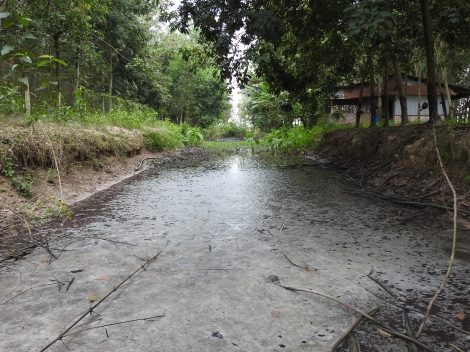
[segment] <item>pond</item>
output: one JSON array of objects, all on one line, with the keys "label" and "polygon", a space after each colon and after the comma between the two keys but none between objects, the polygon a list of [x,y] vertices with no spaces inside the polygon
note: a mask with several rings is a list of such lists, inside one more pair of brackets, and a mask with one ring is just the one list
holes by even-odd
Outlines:
[{"label": "pond", "polygon": [[[439,285],[448,265],[452,226],[442,220],[440,213],[395,205],[362,194],[355,183],[342,174],[326,169],[305,158],[280,159],[255,155],[234,155],[167,169],[149,169],[74,206],[74,217],[64,228],[51,224],[44,230],[61,237],[50,245],[58,260],[40,248],[2,273],[1,297],[0,350],[11,351],[39,350],[55,339],[70,321],[112,292],[92,313],[85,316],[69,334],[51,347],[50,351],[131,351],[328,351],[359,315],[336,303],[314,294],[286,290],[283,286],[321,291],[366,312],[377,306],[383,306],[373,315],[403,333],[402,310],[384,303],[393,300],[368,274],[387,285],[401,303],[423,312]],[[432,312],[459,328],[469,331],[469,257],[457,258],[449,281]],[[439,351],[455,351],[451,344],[466,350],[470,345],[469,337],[431,318],[419,340]],[[407,351],[407,343],[386,336],[369,323],[362,323],[355,333],[362,351]],[[422,316],[415,312],[407,312],[416,332]],[[148,265],[141,266],[160,251],[160,255]],[[419,211],[421,216],[403,221]],[[337,351],[347,351],[344,343]]]}]

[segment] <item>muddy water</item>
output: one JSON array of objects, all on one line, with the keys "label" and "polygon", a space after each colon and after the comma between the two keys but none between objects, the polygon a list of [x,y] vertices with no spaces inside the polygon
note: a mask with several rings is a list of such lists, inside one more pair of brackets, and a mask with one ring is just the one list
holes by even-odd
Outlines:
[{"label": "muddy water", "polygon": [[[399,206],[361,195],[356,186],[336,172],[323,169],[305,159],[275,159],[235,155],[222,159],[165,170],[149,170],[84,201],[74,209],[74,218],[67,230],[68,236],[104,237],[119,242],[81,241],[69,247],[70,265],[51,263],[51,270],[63,270],[62,274],[92,266],[91,252],[101,250],[95,267],[118,266],[121,275],[149,256],[153,244],[171,243],[164,253],[173,259],[163,259],[157,273],[167,275],[157,288],[142,287],[141,294],[153,291],[152,299],[163,302],[167,315],[152,332],[154,339],[123,336],[118,345],[113,345],[110,338],[105,338],[99,350],[124,350],[128,349],[171,351],[197,350],[290,351],[327,351],[356,317],[346,309],[317,296],[286,291],[277,284],[318,290],[335,296],[365,311],[384,303],[376,296],[392,300],[383,290],[366,276],[373,269],[373,276],[386,284],[402,303],[423,311],[436,290],[448,264],[449,226],[441,221],[441,215],[431,212],[401,225],[399,221],[416,213],[416,209]],[[469,332],[470,304],[469,300],[470,268],[468,256],[457,259],[449,282],[433,312]],[[470,348],[470,342],[465,335],[447,328],[440,322],[431,321],[420,339],[438,351],[452,351],[451,343],[465,350]],[[371,325],[363,323],[356,333],[362,351],[407,351],[406,343],[382,335]],[[399,330],[403,330],[402,311],[386,305],[374,315]],[[409,316],[416,331],[422,316],[410,312]],[[16,346],[4,340],[3,347],[14,351]],[[282,252],[278,239],[290,260],[305,270],[291,264]],[[88,253],[86,257],[73,257],[73,251]],[[34,343],[43,344],[54,336],[50,331],[47,338]],[[94,273],[112,276],[108,268]],[[215,293],[221,295],[206,302],[207,296]],[[347,351],[344,343],[337,351]],[[210,272],[212,267],[225,272]],[[12,306],[9,313],[17,314]],[[135,303],[131,295],[128,302]]]}]

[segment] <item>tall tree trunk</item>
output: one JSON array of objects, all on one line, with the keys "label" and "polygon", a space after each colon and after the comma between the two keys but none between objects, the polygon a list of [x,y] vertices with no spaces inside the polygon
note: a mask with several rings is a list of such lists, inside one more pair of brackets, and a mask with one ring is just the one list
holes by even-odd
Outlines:
[{"label": "tall tree trunk", "polygon": [[356,115],[356,128],[359,128],[360,124],[360,119],[362,111],[363,103],[363,94],[365,79],[366,73],[366,69],[365,68],[362,72],[361,79],[360,91],[359,95],[357,108]]},{"label": "tall tree trunk", "polygon": [[112,95],[113,91],[113,52],[111,47],[109,50],[109,65],[108,69],[109,77],[108,99],[108,111],[109,113],[112,109],[113,103]]},{"label": "tall tree trunk", "polygon": [[[62,89],[61,70],[61,66],[57,61],[56,64],[55,71],[57,82],[58,82],[57,86],[58,90],[58,97],[57,106],[60,108],[62,104]],[[54,47],[55,51],[55,55],[57,59],[60,59],[60,46],[59,39],[62,33],[61,32],[53,35]]]},{"label": "tall tree trunk", "polygon": [[383,81],[383,77],[379,76],[377,79],[377,109],[378,119],[376,120],[380,121],[382,118],[382,110],[383,106],[382,101],[383,103],[382,97]]},{"label": "tall tree trunk", "polygon": [[404,126],[409,124],[407,108],[407,104],[406,93],[402,76],[397,57],[393,55],[393,63],[399,96],[401,111],[401,117],[402,123],[400,123]]},{"label": "tall tree trunk", "polygon": [[448,120],[447,106],[446,107],[445,98],[441,85],[440,87],[440,91],[441,103],[443,111],[444,119],[447,120]]},{"label": "tall tree trunk", "polygon": [[389,96],[388,92],[389,88],[389,54],[388,50],[385,50],[385,60],[384,75],[384,79],[383,98],[382,98],[384,109],[385,118],[384,122],[384,126],[388,126],[390,125],[390,121],[389,100]]},{"label": "tall tree trunk", "polygon": [[434,39],[431,26],[431,20],[428,0],[420,0],[425,43],[427,67],[427,87],[428,91],[429,113],[429,124],[441,124],[442,122],[437,112],[437,100],[436,77],[435,69],[434,50]]},{"label": "tall tree trunk", "polygon": [[375,117],[376,111],[375,90],[374,71],[374,67],[373,63],[372,52],[369,52],[367,58],[369,69],[369,77],[370,83],[369,81],[370,91],[370,106],[371,110],[370,123],[370,127],[375,127],[376,125],[376,115]]},{"label": "tall tree trunk", "polygon": [[449,117],[448,115],[449,120],[455,119],[454,118],[455,114],[453,113],[455,112],[454,107],[452,103],[450,92],[448,79],[448,75],[446,67],[443,68],[443,73],[445,89],[449,110]]},{"label": "tall tree trunk", "polygon": [[23,81],[27,83],[23,83],[26,87],[24,94],[25,98],[25,104],[26,116],[27,116],[31,115],[32,111],[31,110],[31,104],[30,91],[29,74],[26,70],[23,75],[24,76],[22,77],[27,79]]},{"label": "tall tree trunk", "polygon": [[420,123],[421,115],[421,105],[422,107],[421,100],[421,89],[422,85],[421,78],[421,64],[418,60],[417,68],[418,82],[418,119],[418,123]]},{"label": "tall tree trunk", "polygon": [[79,44],[77,47],[76,53],[76,57],[75,74],[75,85],[74,89],[76,92],[79,88],[80,90],[80,55]]}]

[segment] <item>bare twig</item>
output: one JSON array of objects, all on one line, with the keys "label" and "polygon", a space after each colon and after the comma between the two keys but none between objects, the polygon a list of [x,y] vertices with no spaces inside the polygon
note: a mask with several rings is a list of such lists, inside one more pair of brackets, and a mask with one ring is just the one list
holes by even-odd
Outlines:
[{"label": "bare twig", "polygon": [[367,319],[375,324],[380,326],[385,331],[397,337],[413,342],[428,351],[434,351],[430,347],[423,343],[415,339],[401,333],[395,330],[384,323],[374,318],[368,314],[336,298],[326,294],[316,291],[308,289],[301,289],[279,285],[288,290],[296,292],[305,292],[315,294],[327,298],[344,306],[350,309],[363,316]]},{"label": "bare twig", "polygon": [[[288,217],[283,223],[281,227],[280,232],[278,238],[278,242],[282,252],[285,257],[291,264],[304,270],[308,269],[308,267],[304,267],[293,262],[286,254],[283,248],[281,240],[282,233],[285,225],[291,217]],[[316,268],[315,270],[317,270]]]},{"label": "bare twig", "polygon": [[62,337],[66,337],[80,333],[84,331],[100,328],[110,326],[123,324],[132,322],[146,320],[164,317],[166,315],[157,315],[159,316],[155,316],[144,318],[142,318],[130,320],[119,322],[102,325],[97,326],[84,329],[74,332],[65,335]]},{"label": "bare twig", "polygon": [[358,343],[354,333],[352,332],[351,332],[348,337],[348,348],[349,352],[360,352]]},{"label": "bare twig", "polygon": [[[361,315],[358,319],[356,319],[353,323],[340,337],[333,346],[330,351],[335,352],[336,350],[341,344],[356,327],[364,320],[364,316]],[[371,315],[377,311],[381,307],[376,307],[369,312],[366,314]]]},{"label": "bare twig", "polygon": [[[410,319],[409,318],[406,309],[403,309],[402,311],[404,324],[406,332],[407,335],[413,338],[415,337],[413,331]],[[409,341],[409,346],[410,352],[419,352],[418,348],[414,342]]]},{"label": "bare twig", "polygon": [[[408,307],[400,304],[396,302],[391,302],[381,297],[375,293],[371,291],[366,289],[366,291],[370,293],[379,299],[388,304],[396,307],[402,309],[419,314],[424,316],[426,312],[422,312],[413,308]],[[443,319],[437,316],[433,315],[427,317],[431,319],[437,320],[445,324],[451,328],[465,335],[470,336],[470,332],[468,332],[462,329],[455,326]]]},{"label": "bare twig", "polygon": [[83,319],[89,314],[91,314],[95,308],[108,298],[111,294],[115,292],[129,280],[138,272],[145,267],[149,265],[158,258],[158,257],[168,245],[169,241],[168,241],[162,250],[157,253],[156,255],[151,258],[132,273],[118,285],[116,286],[107,294],[100,300],[92,306],[86,311],[80,315],[66,328],[65,328],[61,334],[53,340],[46,346],[39,351],[42,352],[46,350],[58,341],[63,339],[68,332],[72,329]]},{"label": "bare twig", "polygon": [[465,351],[454,344],[449,344],[449,346],[450,346],[455,350],[458,352],[465,352]]},{"label": "bare twig", "polygon": [[17,297],[29,291],[32,291],[34,289],[47,286],[55,285],[57,283],[48,283],[50,284],[45,284],[33,287],[31,287],[21,292],[10,298],[2,303],[1,303],[2,305],[7,303],[13,300]]},{"label": "bare twig", "polygon": [[435,147],[441,170],[451,190],[452,190],[453,198],[453,238],[451,255],[447,271],[444,277],[440,286],[436,292],[434,296],[429,303],[427,311],[416,335],[418,337],[421,333],[424,327],[433,305],[435,301],[439,295],[442,291],[448,279],[451,272],[454,261],[455,255],[456,244],[457,236],[457,216],[458,212],[457,203],[457,195],[452,183],[449,178],[444,168],[437,142],[436,132],[433,125],[433,131]]}]

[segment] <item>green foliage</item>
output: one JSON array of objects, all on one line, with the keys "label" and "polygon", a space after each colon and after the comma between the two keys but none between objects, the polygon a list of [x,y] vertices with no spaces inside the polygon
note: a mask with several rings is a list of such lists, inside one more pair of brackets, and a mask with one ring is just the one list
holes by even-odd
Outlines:
[{"label": "green foliage", "polygon": [[263,141],[268,147],[271,153],[280,153],[295,154],[304,153],[310,149],[318,149],[321,145],[324,134],[340,129],[354,128],[350,125],[329,124],[319,123],[319,124],[309,129],[299,126],[287,129],[274,130],[263,139]]},{"label": "green foliage", "polygon": [[18,191],[18,193],[27,198],[31,198],[32,196],[31,189],[31,185],[33,180],[30,174],[25,177],[18,176],[15,170],[16,165],[11,158],[7,156],[5,152],[2,151],[2,158],[4,164],[1,173],[10,180],[10,184]]},{"label": "green foliage", "polygon": [[203,130],[203,134],[208,138],[212,139],[219,138],[243,138],[247,137],[248,133],[249,133],[250,129],[247,125],[242,123],[229,122],[227,123],[222,123],[211,126]]},{"label": "green foliage", "polygon": [[345,119],[345,115],[342,111],[338,110],[333,110],[331,114],[331,118],[334,122],[338,123],[344,121]]},{"label": "green foliage", "polygon": [[183,136],[175,129],[153,128],[149,128],[143,127],[143,134],[144,144],[148,151],[160,151],[168,149],[172,149],[184,146],[183,141]]},{"label": "green foliage", "polygon": [[202,133],[196,129],[189,129],[186,134],[187,140],[190,145],[200,145],[202,142],[204,138]]},{"label": "green foliage", "polygon": [[5,81],[3,86],[0,86],[0,113],[5,114],[17,114],[22,113],[24,100],[21,96],[19,89],[21,87],[11,83]]},{"label": "green foliage", "polygon": [[43,220],[50,220],[53,218],[61,218],[65,220],[69,220],[72,219],[72,211],[65,205],[64,201],[60,200],[53,196],[49,197],[48,203],[42,203],[38,200],[33,206],[28,207],[28,211],[29,209],[32,214],[39,214],[40,216],[33,215],[33,217],[36,221]]}]

